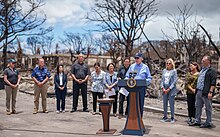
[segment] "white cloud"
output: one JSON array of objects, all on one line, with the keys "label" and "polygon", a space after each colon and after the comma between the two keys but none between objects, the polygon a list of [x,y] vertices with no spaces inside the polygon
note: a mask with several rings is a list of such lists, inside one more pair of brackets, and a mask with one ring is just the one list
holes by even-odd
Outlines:
[{"label": "white cloud", "polygon": [[44,10],[47,15],[47,23],[51,25],[55,25],[57,23],[62,23],[64,28],[66,28],[74,26],[83,26],[84,22],[82,19],[84,18],[89,10],[91,5],[92,5],[93,0],[79,1],[81,0],[63,0],[62,2],[59,0],[47,0],[45,5],[43,8]]},{"label": "white cloud", "polygon": [[[150,39],[163,39],[163,35],[161,29],[166,33],[176,38],[176,34],[169,23],[167,19],[168,15],[167,12],[178,14],[177,4],[181,7],[184,3],[193,4],[192,12],[197,14],[199,19],[204,19],[201,23],[209,32],[213,37],[214,40],[218,40],[218,36],[220,24],[219,25],[220,19],[220,7],[219,9],[220,1],[218,0],[208,0],[210,1],[204,0],[158,0],[159,3],[158,8],[158,16],[150,22],[146,24],[145,31],[147,35]],[[91,6],[93,5],[95,0],[61,0],[63,1],[57,0],[46,0],[43,9],[47,16],[47,25],[51,25],[55,27],[56,30],[63,31],[76,31],[82,30],[86,28],[92,28],[92,24],[86,24],[84,19],[83,19],[90,10]]]},{"label": "white cloud", "polygon": [[[158,16],[152,20],[154,21],[149,23],[145,26],[145,31],[149,38],[154,39],[159,39],[163,38],[163,33],[162,35],[161,29],[165,31],[168,34],[176,38],[176,33],[171,27],[167,18],[169,16],[168,12],[172,14],[179,15],[179,11],[177,7],[177,6],[181,7],[185,4],[192,4],[193,6],[191,10],[192,14],[197,16],[198,21],[202,19],[201,23],[200,24],[205,27],[205,28],[212,36],[213,40],[217,41],[218,40],[219,40],[220,14],[219,15],[220,9],[220,1],[218,0],[208,0],[210,1],[204,0],[160,0],[158,7]],[[202,29],[201,32],[203,32]]]}]

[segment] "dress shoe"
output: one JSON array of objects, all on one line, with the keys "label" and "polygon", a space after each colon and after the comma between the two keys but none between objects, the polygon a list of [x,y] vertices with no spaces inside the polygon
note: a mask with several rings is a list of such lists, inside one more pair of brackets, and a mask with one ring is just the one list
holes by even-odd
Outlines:
[{"label": "dress shoe", "polygon": [[9,111],[6,112],[7,115],[11,115],[11,112]]},{"label": "dress shoe", "polygon": [[88,112],[90,111],[86,108],[87,109],[83,109],[83,112]]},{"label": "dress shoe", "polygon": [[38,112],[38,110],[34,110],[33,113],[33,114],[37,114]]},{"label": "dress shoe", "polygon": [[13,109],[12,114],[16,114],[16,110],[14,110]]},{"label": "dress shoe", "polygon": [[43,110],[43,113],[48,113],[48,111],[47,110]]},{"label": "dress shoe", "polygon": [[211,128],[212,127],[211,124],[205,123],[201,125],[200,124],[200,128]]},{"label": "dress shoe", "polygon": [[69,112],[71,113],[76,112],[76,109],[73,109]]}]

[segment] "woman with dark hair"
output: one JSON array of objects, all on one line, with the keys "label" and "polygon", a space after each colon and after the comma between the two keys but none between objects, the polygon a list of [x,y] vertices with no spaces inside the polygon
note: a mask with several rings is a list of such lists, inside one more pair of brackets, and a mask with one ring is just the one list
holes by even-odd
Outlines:
[{"label": "woman with dark hair", "polygon": [[[67,91],[67,76],[68,75],[64,74],[64,70],[63,65],[58,65],[57,68],[57,72],[54,77],[55,91],[57,102],[57,110],[56,112],[58,113],[63,112],[64,114],[65,110],[65,98]],[[61,110],[60,109],[60,102],[62,99]]]},{"label": "woman with dark hair", "polygon": [[115,93],[114,95],[111,93],[113,95],[111,96],[109,97],[112,98],[115,100],[113,104],[113,114],[116,118],[117,114],[116,115],[117,110],[117,106],[118,92],[119,90],[117,85],[118,83],[117,72],[114,71],[115,67],[116,66],[112,63],[109,63],[107,67],[108,72],[106,73],[105,80],[105,85],[107,88],[108,93],[106,94],[110,94],[110,92],[116,92]]},{"label": "woman with dark hair", "polygon": [[[97,97],[99,98],[103,98],[104,88],[104,82],[105,76],[105,72],[100,69],[100,63],[98,62],[97,61],[94,65],[95,71],[92,72],[91,75],[92,88],[93,104],[93,110],[92,114],[95,115],[96,113],[97,101]],[[99,109],[99,114],[101,114],[100,107]]]},{"label": "woman with dark hair", "polygon": [[[9,59],[8,62],[8,66],[4,71],[4,80],[5,84],[6,98],[6,114],[9,115],[12,113],[12,114],[16,114],[16,100],[18,88],[21,77],[19,72],[15,67],[16,61],[13,59]],[[12,107],[11,105],[12,111],[11,113],[10,111],[10,104],[12,101]]]},{"label": "woman with dark hair", "polygon": [[193,123],[195,118],[195,109],[196,111],[195,104],[195,95],[197,83],[198,78],[200,70],[200,66],[195,62],[193,62],[189,64],[189,71],[186,76],[186,81],[185,88],[187,91],[187,97],[188,113],[188,124]]},{"label": "woman with dark hair", "polygon": [[[119,114],[118,118],[121,119],[123,116],[123,110],[124,112],[123,107],[124,105],[123,104],[126,98],[127,98],[127,106],[125,110],[125,115],[129,114],[128,113],[129,99],[129,93],[127,96],[121,93],[120,94],[120,90],[122,90],[121,88],[119,91],[120,95],[119,93]],[[130,59],[131,58],[127,57],[123,60],[123,64],[119,69],[118,74],[118,78],[121,79],[125,79],[126,75],[127,72],[130,66]]]}]

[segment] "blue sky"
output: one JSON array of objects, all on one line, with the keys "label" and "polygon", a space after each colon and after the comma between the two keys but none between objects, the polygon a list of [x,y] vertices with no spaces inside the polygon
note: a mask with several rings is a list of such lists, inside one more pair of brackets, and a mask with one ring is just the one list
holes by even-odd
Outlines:
[{"label": "blue sky", "polygon": [[[220,0],[208,0],[210,1],[204,0],[158,0],[159,3],[158,8],[158,15],[150,22],[146,25],[145,30],[146,33],[151,40],[163,39],[163,35],[161,31],[162,30],[172,36],[175,37],[176,34],[169,24],[167,18],[168,15],[167,12],[174,13],[178,13],[177,5],[181,5],[184,3],[192,3],[193,7],[192,11],[196,14],[198,19],[202,19],[201,24],[211,33],[214,40],[219,40],[220,14]],[[55,37],[61,37],[64,31],[69,31],[73,32],[86,33],[85,29],[86,30],[96,27],[91,24],[85,23],[85,20],[83,19],[90,10],[91,6],[94,4],[94,0],[61,0],[63,1],[57,0],[45,0],[45,4],[42,8],[47,15],[47,20],[44,26],[54,26],[54,32]]]}]

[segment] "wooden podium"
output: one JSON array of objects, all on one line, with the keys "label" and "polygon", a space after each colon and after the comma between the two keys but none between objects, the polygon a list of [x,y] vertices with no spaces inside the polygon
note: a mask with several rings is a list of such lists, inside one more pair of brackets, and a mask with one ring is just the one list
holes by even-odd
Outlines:
[{"label": "wooden podium", "polygon": [[127,135],[136,135],[143,136],[143,135],[145,131],[145,127],[141,116],[140,109],[140,95],[139,93],[141,88],[146,87],[146,80],[139,80],[131,81],[131,84],[135,83],[135,85],[133,86],[129,85],[129,80],[119,80],[118,85],[119,87],[123,87],[127,90],[129,91],[130,96],[129,100],[130,102],[128,110],[128,115],[124,129],[122,132],[122,134]]},{"label": "wooden podium", "polygon": [[103,129],[101,129],[95,134],[113,134],[118,130],[114,129],[109,129],[109,125],[110,113],[112,104],[114,101],[114,99],[108,98],[101,98],[103,99],[98,99],[99,105],[102,113],[103,121]]}]

